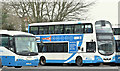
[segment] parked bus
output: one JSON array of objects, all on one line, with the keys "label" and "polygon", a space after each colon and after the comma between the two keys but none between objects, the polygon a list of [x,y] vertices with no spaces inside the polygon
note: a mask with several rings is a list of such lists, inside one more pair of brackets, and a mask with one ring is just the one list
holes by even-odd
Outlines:
[{"label": "parked bus", "polygon": [[37,23],[29,24],[28,27],[28,32],[33,34],[36,36],[38,48],[40,59],[40,63],[41,65],[45,65],[47,63],[75,63],[79,66],[81,66],[85,63],[94,63],[95,65],[99,65],[100,63],[107,62],[111,62],[109,63],[115,62],[115,43],[113,35],[111,23],[109,21],[101,20],[100,21],[92,22],[57,22],[41,23]]},{"label": "parked bus", "polygon": [[116,24],[115,23],[112,27],[113,29],[114,35],[116,46],[116,56],[115,57],[116,63],[120,63],[120,25]]},{"label": "parked bus", "polygon": [[37,44],[35,39],[36,39],[34,35],[32,34],[27,33],[18,31],[14,31],[0,30],[0,64],[1,64],[0,66],[13,66],[17,68],[19,68],[23,66],[38,66],[39,63],[38,52]]}]

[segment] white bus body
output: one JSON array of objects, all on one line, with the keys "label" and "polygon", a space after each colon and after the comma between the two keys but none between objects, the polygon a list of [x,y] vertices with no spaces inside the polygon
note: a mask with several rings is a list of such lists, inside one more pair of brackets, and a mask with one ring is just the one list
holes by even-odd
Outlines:
[{"label": "white bus body", "polygon": [[[77,22],[57,22],[41,23],[37,23],[29,24],[28,27],[28,32],[34,34],[38,40],[37,41],[38,45],[38,49],[40,58],[40,64],[43,65],[46,63],[76,63],[77,65],[81,65],[84,63],[96,63],[111,62],[115,62],[115,56],[114,47],[115,49],[113,34],[111,25],[108,21],[100,20],[101,21],[89,22],[85,22],[81,21]],[[97,29],[97,34],[96,32]],[[108,37],[110,38],[107,38]],[[109,47],[110,46],[112,47]]]}]

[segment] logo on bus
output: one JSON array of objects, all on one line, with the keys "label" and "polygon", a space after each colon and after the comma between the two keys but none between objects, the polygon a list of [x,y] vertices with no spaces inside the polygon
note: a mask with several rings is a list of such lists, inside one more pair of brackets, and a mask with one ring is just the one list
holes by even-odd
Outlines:
[{"label": "logo on bus", "polygon": [[43,40],[47,40],[51,41],[51,35],[50,37],[44,38],[41,39]]}]

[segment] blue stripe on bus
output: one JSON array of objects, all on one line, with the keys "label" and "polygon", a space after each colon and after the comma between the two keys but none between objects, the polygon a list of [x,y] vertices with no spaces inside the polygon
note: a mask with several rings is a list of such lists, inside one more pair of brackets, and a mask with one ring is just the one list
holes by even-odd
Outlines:
[{"label": "blue stripe on bus", "polygon": [[[104,62],[102,58],[99,56],[94,56],[94,60],[89,59],[83,60],[83,63],[103,63]],[[68,60],[70,59],[69,58],[66,60],[46,60],[46,63],[64,63]],[[111,61],[109,62],[112,62],[120,63],[120,59],[116,62],[115,59],[115,57],[113,56]],[[75,60],[70,60],[70,61],[66,63],[75,63]],[[116,58],[120,57],[120,55],[119,55],[117,56],[116,57]],[[75,55],[73,53],[73,55],[71,57]]]},{"label": "blue stripe on bus", "polygon": [[78,24],[81,24],[81,22],[78,22]]},{"label": "blue stripe on bus", "polygon": [[115,36],[114,39],[115,40],[116,40]]},{"label": "blue stripe on bus", "polygon": [[115,55],[115,59],[116,63],[120,63],[120,55]]},{"label": "blue stripe on bus", "polygon": [[29,28],[30,30],[30,25],[28,23],[28,33],[30,33]]},{"label": "blue stripe on bus", "polygon": [[[46,60],[46,63],[63,63],[67,60]],[[75,60],[72,60],[67,63],[75,63]]]},{"label": "blue stripe on bus", "polygon": [[15,61],[15,56],[0,56],[0,57],[2,60],[2,65],[5,66],[38,66],[39,60],[38,59],[32,60],[28,60],[18,59],[18,61]]},{"label": "blue stripe on bus", "polygon": [[[83,63],[103,63],[103,61],[101,57],[99,56],[93,56],[96,58],[93,60],[83,60]],[[70,59],[69,57],[67,60],[46,60],[46,63],[65,63],[66,61]],[[71,61],[67,62],[68,63],[75,63],[75,60],[69,60]],[[71,57],[75,55],[73,53],[73,55]]]},{"label": "blue stripe on bus", "polygon": [[46,60],[46,63],[63,63],[67,60]]},{"label": "blue stripe on bus", "polygon": [[67,60],[71,59],[76,53],[73,53]]}]

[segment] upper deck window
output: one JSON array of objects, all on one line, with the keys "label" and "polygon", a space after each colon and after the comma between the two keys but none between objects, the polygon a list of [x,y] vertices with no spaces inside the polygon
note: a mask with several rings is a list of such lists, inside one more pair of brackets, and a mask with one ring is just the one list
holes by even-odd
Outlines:
[{"label": "upper deck window", "polygon": [[73,34],[73,28],[74,30],[73,25],[65,25],[64,28],[65,28],[64,33],[67,34]]},{"label": "upper deck window", "polygon": [[54,29],[56,28],[52,25],[50,26],[49,27],[49,32],[47,33],[51,34],[54,34]]},{"label": "upper deck window", "polygon": [[[64,33],[63,30],[63,25],[55,25],[55,34],[63,34]],[[53,29],[53,31],[54,31],[54,30]]]},{"label": "upper deck window", "polygon": [[33,27],[35,26],[31,27],[30,28],[30,33],[35,34],[33,35],[38,35],[39,31],[38,33],[38,27]]},{"label": "upper deck window", "polygon": [[105,22],[103,26],[103,22],[99,21],[97,21],[95,25],[96,29],[96,33],[112,33],[112,29],[110,23],[106,21]]},{"label": "upper deck window", "polygon": [[34,34],[35,35],[41,34],[39,35],[48,34],[78,34],[89,33],[93,33],[93,27],[91,23],[82,23],[80,24],[72,24],[66,25],[68,24],[56,25],[52,25],[40,26],[36,27],[32,26],[30,28],[30,33]]},{"label": "upper deck window", "polygon": [[40,26],[39,29],[39,34],[48,34],[48,26]]},{"label": "upper deck window", "polygon": [[120,28],[113,28],[114,35],[120,35]]},{"label": "upper deck window", "polygon": [[92,33],[92,25],[90,24],[86,24],[85,27],[85,33]]},{"label": "upper deck window", "polygon": [[80,24],[76,25],[75,24],[74,33],[78,34],[83,33],[84,29],[84,25],[78,25]]}]

